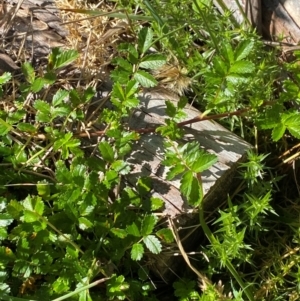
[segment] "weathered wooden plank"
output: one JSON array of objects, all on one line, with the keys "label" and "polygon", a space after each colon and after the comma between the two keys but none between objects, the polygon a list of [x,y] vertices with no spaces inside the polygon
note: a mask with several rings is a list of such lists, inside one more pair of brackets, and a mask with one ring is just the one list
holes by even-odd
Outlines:
[{"label": "weathered wooden plank", "polygon": [[[245,20],[245,15],[255,29],[256,28],[258,33],[262,33],[261,7],[261,0],[214,0],[213,2],[216,7],[223,13],[224,11],[223,7],[219,4],[223,2],[227,9],[233,12],[233,15],[236,21],[240,24],[244,22]],[[244,13],[241,12],[241,8],[242,9]]]},{"label": "weathered wooden plank", "polygon": [[[277,41],[279,37],[282,42],[294,43],[298,44],[300,41],[300,2],[297,0],[222,0],[227,9],[233,12],[233,15],[236,21],[240,24],[244,22],[244,15],[240,9],[241,7],[254,27],[256,27],[258,33],[261,33],[268,39]],[[214,0],[214,3],[222,13],[223,11],[222,7],[218,4],[220,0]]]},{"label": "weathered wooden plank", "polygon": [[297,26],[300,27],[300,1],[298,0],[280,0],[281,5],[282,5],[287,12],[291,17]]},{"label": "weathered wooden plank", "polygon": [[[252,146],[217,123],[212,121],[202,121],[185,127],[185,136],[181,142],[193,141],[197,141],[203,149],[218,156],[218,162],[202,174],[202,178],[205,197],[205,201],[208,207],[213,206],[220,195],[226,196],[231,186],[238,163],[242,159],[248,149]],[[127,180],[134,185],[140,176],[149,176],[153,179],[154,187],[153,192],[164,200],[166,205],[163,214],[173,217],[179,214],[185,214],[193,212],[193,208],[189,207],[185,200],[181,195],[179,191],[180,183],[180,178],[176,178],[171,181],[166,181],[167,168],[160,163],[163,158],[164,148],[163,139],[158,133],[143,134],[138,144],[134,148],[132,155],[128,160],[132,165],[133,170]],[[144,94],[142,98],[142,105],[135,113],[130,122],[130,127],[136,129],[152,127],[164,124],[164,119],[168,117],[165,112],[165,96],[153,90]],[[189,105],[184,109],[189,119],[197,117],[202,113],[193,107]],[[176,102],[177,97],[170,100]]]},{"label": "weathered wooden plank", "polygon": [[[149,176],[152,180],[153,188],[151,192],[152,196],[158,197],[164,200],[165,206],[162,215],[163,217],[170,216],[178,227],[187,229],[180,231],[180,235],[186,249],[194,248],[195,244],[199,245],[199,240],[201,236],[200,232],[196,231],[191,234],[193,229],[199,225],[199,221],[197,210],[188,205],[185,199],[181,194],[179,190],[180,182],[180,177],[168,182],[165,177],[168,169],[161,164],[164,152],[163,138],[159,134],[153,133],[142,135],[140,139],[133,149],[133,151],[128,161],[132,167],[132,171],[126,179],[134,187],[141,176]],[[239,182],[236,172],[238,166],[245,158],[245,154],[252,146],[214,121],[203,121],[184,127],[185,135],[181,142],[198,141],[201,147],[207,151],[218,156],[218,162],[205,172],[202,175],[203,186],[205,195],[204,199],[205,209],[210,211],[215,209],[225,200],[230,189],[235,188]],[[155,90],[151,90],[141,96],[141,105],[130,119],[129,126],[133,129],[151,128],[155,126],[162,125],[167,117],[165,112],[166,108],[165,103],[166,99],[175,102],[180,98],[176,96],[171,97]],[[168,253],[163,253],[159,255],[149,255],[149,261],[155,261],[154,266],[149,266],[150,270],[166,282],[171,282],[174,275],[173,271],[179,271],[181,262],[180,258],[175,257]],[[197,117],[202,113],[188,104],[184,110],[187,115],[187,119],[191,119]]]}]

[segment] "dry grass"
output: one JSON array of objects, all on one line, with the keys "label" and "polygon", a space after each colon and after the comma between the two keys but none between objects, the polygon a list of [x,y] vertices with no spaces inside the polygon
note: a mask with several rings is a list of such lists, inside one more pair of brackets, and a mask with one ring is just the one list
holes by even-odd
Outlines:
[{"label": "dry grass", "polygon": [[99,10],[102,12],[111,12],[115,11],[115,7],[111,4],[107,3],[103,1],[97,4],[89,3],[87,1],[73,0],[58,0],[56,2],[61,11],[61,16],[63,21],[63,25],[66,26],[69,32],[66,43],[67,48],[79,50],[80,56],[77,62],[81,70],[83,76],[88,80],[102,80],[108,78],[109,65],[116,53],[118,44],[122,41],[122,36],[130,34],[130,28],[128,22],[105,16],[98,16],[92,17],[86,14],[82,14],[78,12],[69,10],[76,10],[80,9],[92,11]]}]

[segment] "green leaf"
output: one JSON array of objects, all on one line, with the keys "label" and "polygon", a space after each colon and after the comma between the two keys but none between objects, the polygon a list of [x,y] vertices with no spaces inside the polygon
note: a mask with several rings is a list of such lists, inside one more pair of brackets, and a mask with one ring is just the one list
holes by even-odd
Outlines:
[{"label": "green leaf", "polygon": [[135,243],[132,247],[131,252],[131,259],[137,261],[138,261],[142,259],[144,253],[144,249],[143,245],[139,243]]},{"label": "green leaf", "polygon": [[128,73],[132,73],[133,69],[133,65],[125,59],[120,57],[118,57],[112,60],[112,64],[117,66],[117,68],[116,70],[120,71],[118,72],[126,71],[126,75]]},{"label": "green leaf", "polygon": [[111,166],[114,170],[118,172],[119,174],[124,175],[128,174],[131,170],[131,169],[130,165],[126,162],[122,160],[117,160],[113,162]]},{"label": "green leaf", "polygon": [[2,85],[8,82],[12,77],[11,73],[7,72],[3,73],[0,77],[0,85]]},{"label": "green leaf", "polygon": [[230,83],[233,83],[231,84],[235,85],[243,83],[247,83],[245,82],[249,81],[248,78],[243,75],[241,75],[232,73],[226,76],[226,80]]},{"label": "green leaf", "polygon": [[177,109],[173,102],[172,102],[168,100],[165,101],[166,107],[166,114],[170,117],[172,118],[175,117],[177,110]]},{"label": "green leaf", "polygon": [[35,78],[35,73],[34,69],[30,63],[27,62],[23,64],[21,68],[24,75],[27,81],[32,84],[34,82]]},{"label": "green leaf", "polygon": [[136,93],[138,92],[139,83],[138,82],[134,80],[130,80],[127,84],[125,88],[126,99],[127,98],[128,98],[132,96]]},{"label": "green leaf", "polygon": [[167,180],[171,180],[176,176],[182,173],[186,170],[186,168],[183,163],[184,162],[181,162],[172,167],[170,169],[167,173],[166,178]]},{"label": "green leaf", "polygon": [[281,124],[279,124],[273,128],[272,133],[272,140],[276,142],[277,141],[282,137],[285,132],[286,128],[283,124],[279,123]]},{"label": "green leaf", "polygon": [[46,198],[50,197],[50,183],[44,182],[44,181],[42,182],[38,182],[36,187],[37,187],[38,194],[43,198],[45,199]]},{"label": "green leaf", "polygon": [[6,122],[1,118],[0,119],[0,135],[3,136],[7,134],[12,128],[12,126]]},{"label": "green leaf", "polygon": [[141,232],[142,236],[146,236],[152,233],[153,229],[157,222],[157,217],[154,215],[146,215],[143,220],[142,223]]},{"label": "green leaf", "polygon": [[160,229],[160,230],[156,232],[156,235],[163,241],[167,243],[172,243],[174,240],[173,234],[171,230],[172,229],[163,228],[165,229]]},{"label": "green leaf", "polygon": [[17,125],[17,127],[20,131],[30,133],[36,133],[37,131],[36,127],[31,124],[27,123],[19,122]]},{"label": "green leaf", "polygon": [[31,86],[32,91],[36,93],[40,91],[44,86],[46,84],[46,80],[44,78],[40,78],[40,77],[36,79],[35,79]]},{"label": "green leaf", "polygon": [[59,89],[54,95],[52,101],[53,106],[55,107],[59,105],[65,100],[66,100],[69,94],[69,92],[65,90]]},{"label": "green leaf", "polygon": [[0,228],[3,227],[5,227],[9,225],[13,222],[13,219],[9,214],[5,213],[0,213]]},{"label": "green leaf", "polygon": [[127,233],[136,237],[140,237],[141,235],[139,230],[135,222],[132,223],[132,224],[126,227],[126,229]]},{"label": "green leaf", "polygon": [[287,116],[283,116],[283,120],[284,124],[288,130],[292,135],[298,139],[300,139],[300,116],[298,112],[297,113],[285,114]]},{"label": "green leaf", "polygon": [[138,192],[141,197],[145,196],[152,188],[152,182],[150,177],[140,177],[137,183],[137,188]]},{"label": "green leaf", "polygon": [[231,66],[229,72],[231,73],[244,74],[251,73],[255,70],[255,66],[252,62],[246,61],[237,61]]},{"label": "green leaf", "polygon": [[254,47],[254,41],[249,39],[250,40],[245,40],[240,43],[239,44],[235,51],[235,60],[238,61],[239,61],[247,57],[250,53]]},{"label": "green leaf", "polygon": [[165,56],[158,54],[150,54],[143,57],[141,62],[139,65],[139,67],[147,69],[157,69],[163,66],[166,62]]},{"label": "green leaf", "polygon": [[144,27],[139,31],[138,38],[138,49],[141,54],[144,54],[151,46],[152,45],[153,33],[150,27]]},{"label": "green leaf", "polygon": [[187,171],[183,176],[181,181],[180,190],[187,199],[189,204],[196,206],[202,201],[203,196],[202,192],[202,188],[199,183],[198,179],[195,178],[192,171]]},{"label": "green leaf", "polygon": [[101,142],[100,142],[98,147],[101,154],[104,160],[105,160],[110,163],[114,162],[114,151],[113,149],[107,141],[103,141]]},{"label": "green leaf", "polygon": [[35,212],[40,215],[43,215],[44,207],[44,203],[40,197],[36,196],[30,197],[32,196],[28,196],[23,202],[24,209],[31,210],[29,211]]},{"label": "green leaf", "polygon": [[113,228],[109,230],[116,236],[122,239],[126,237],[128,236],[126,235],[128,235],[126,230],[118,228]]},{"label": "green leaf", "polygon": [[151,206],[151,210],[155,211],[156,210],[161,209],[164,205],[164,201],[159,198],[153,197],[150,198]]},{"label": "green leaf", "polygon": [[208,169],[214,164],[218,161],[218,157],[216,155],[212,154],[210,154],[202,150],[199,150],[199,155],[196,161],[193,162],[191,166],[191,170],[196,173],[200,173]]},{"label": "green leaf", "polygon": [[36,120],[42,122],[50,122],[51,120],[50,106],[47,102],[40,100],[36,100],[33,106],[37,111],[36,116]]},{"label": "green leaf", "polygon": [[159,254],[161,252],[162,248],[160,241],[153,235],[149,235],[145,237],[144,236],[143,241],[148,249],[148,250],[154,254]]},{"label": "green leaf", "polygon": [[[228,70],[228,66],[226,65],[224,61],[223,61],[218,57],[214,57],[213,62],[213,66],[215,70],[218,74],[219,75],[222,77],[223,77],[227,74]],[[214,77],[216,77],[216,75],[214,74],[211,75]]]},{"label": "green leaf", "polygon": [[72,134],[73,133],[69,132],[65,134],[63,134],[60,138],[59,136],[55,142],[54,141],[53,148],[56,152],[57,151],[61,149],[63,145],[64,145],[72,138]]},{"label": "green leaf", "polygon": [[92,222],[88,219],[85,217],[79,217],[78,221],[79,223],[79,228],[83,230],[85,230],[93,227],[93,222]]},{"label": "green leaf", "polygon": [[117,82],[113,85],[112,94],[112,102],[115,106],[119,107],[126,99],[125,95],[125,91],[124,90],[119,82]]},{"label": "green leaf", "polygon": [[223,44],[223,47],[221,51],[222,55],[226,58],[227,62],[232,63],[234,62],[234,54],[233,49],[230,43],[225,41]]},{"label": "green leaf", "polygon": [[58,69],[66,66],[70,64],[77,59],[79,55],[77,51],[75,50],[67,50],[65,51],[59,50],[57,54],[57,55],[54,56],[54,69]]},{"label": "green leaf", "polygon": [[150,74],[142,70],[138,70],[134,75],[134,79],[139,82],[142,86],[147,88],[151,87],[155,87],[157,84],[157,82],[154,77]]}]

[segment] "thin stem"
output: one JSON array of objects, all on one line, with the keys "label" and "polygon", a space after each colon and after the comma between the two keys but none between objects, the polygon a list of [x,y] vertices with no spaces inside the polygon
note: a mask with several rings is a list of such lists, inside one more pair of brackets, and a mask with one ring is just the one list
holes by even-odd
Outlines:
[{"label": "thin stem", "polygon": [[[102,283],[110,279],[111,278],[103,278],[101,279],[96,281],[88,285],[82,287],[61,297],[51,300],[53,301],[61,301],[73,296],[83,291],[93,287]],[[12,301],[14,301],[13,299]],[[18,301],[17,299],[16,301]]]}]

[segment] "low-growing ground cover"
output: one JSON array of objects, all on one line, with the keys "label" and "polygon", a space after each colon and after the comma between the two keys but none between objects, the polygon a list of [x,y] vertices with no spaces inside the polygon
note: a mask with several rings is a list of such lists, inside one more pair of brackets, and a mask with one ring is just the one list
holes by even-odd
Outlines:
[{"label": "low-growing ground cover", "polygon": [[[20,80],[8,73],[1,75],[0,148],[0,241],[0,299],[5,300],[164,300],[297,300],[299,296],[299,204],[298,167],[300,128],[299,101],[299,53],[294,51],[294,61],[286,62],[279,49],[266,48],[260,37],[246,24],[237,27],[232,21],[230,12],[220,15],[209,0],[149,2],[119,1],[111,3],[97,3],[59,2],[66,22],[70,21],[70,39],[74,44],[66,50],[55,48],[50,54],[46,65],[36,71],[28,62],[21,65],[24,78]],[[167,101],[169,120],[156,131],[165,138],[164,165],[171,167],[168,177],[182,176],[180,191],[193,206],[199,210],[199,224],[205,236],[193,254],[181,253],[187,264],[174,278],[174,282],[166,284],[149,272],[147,254],[157,254],[168,251],[168,246],[182,251],[175,227],[163,223],[158,211],[163,205],[163,201],[150,195],[151,185],[148,178],[141,178],[135,188],[122,184],[122,179],[131,172],[126,159],[140,134],[128,128],[127,121],[139,103],[138,93],[144,89],[158,86],[183,95],[177,106]],[[239,171],[242,182],[231,195],[226,196],[224,206],[216,208],[212,218],[207,219],[202,204],[201,172],[217,161],[215,157],[203,151],[195,143],[179,144],[184,130],[176,125],[185,118],[182,109],[189,100],[204,112],[199,119],[210,116],[254,145],[253,151],[249,152],[247,162],[242,164]],[[102,113],[90,115],[91,102],[99,86],[99,79],[103,81],[109,77],[112,82],[112,91],[107,99],[111,101],[112,108],[95,103],[91,110]],[[77,22],[71,21],[80,14],[94,18]],[[71,70],[74,66],[81,67],[81,77]],[[86,33],[75,30],[78,22]],[[89,139],[96,132],[99,140]],[[103,7],[102,16],[95,10]]]}]

